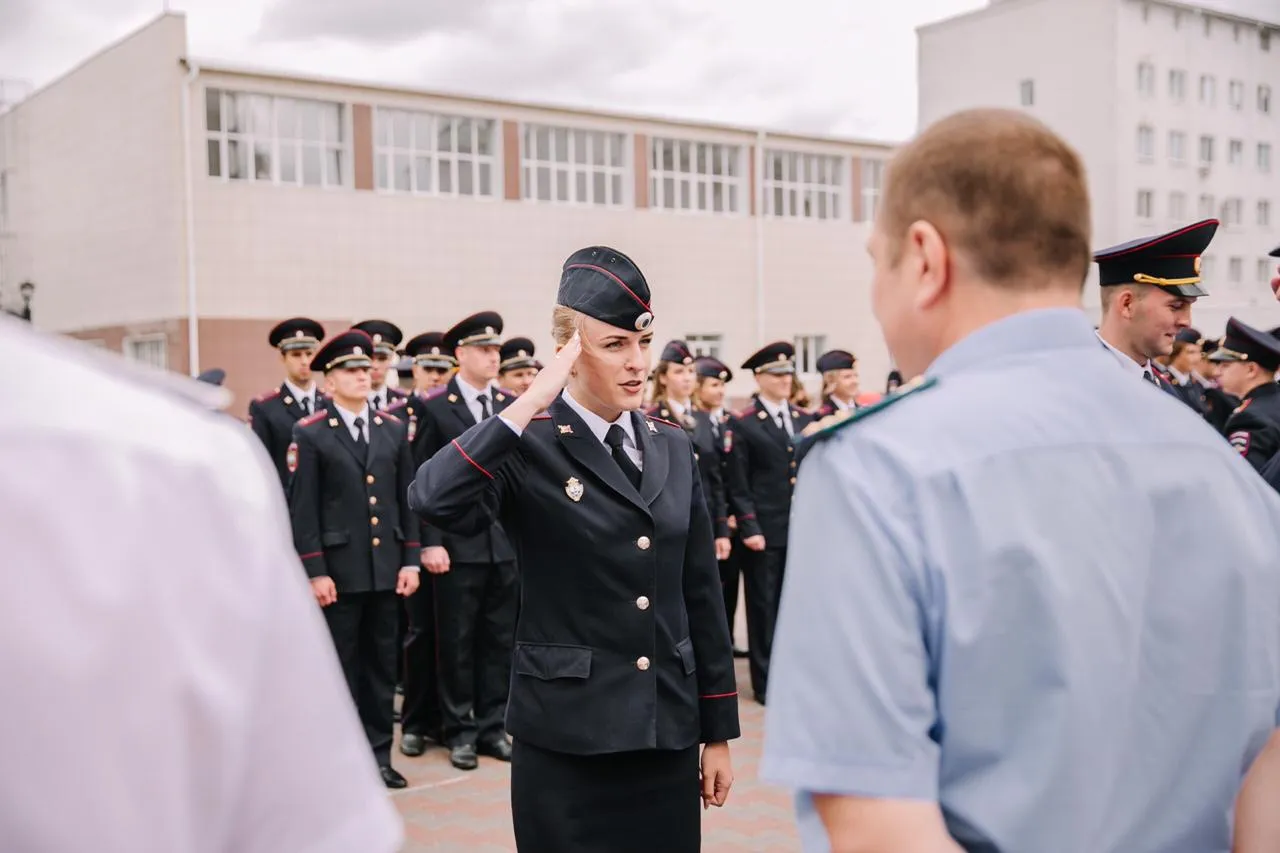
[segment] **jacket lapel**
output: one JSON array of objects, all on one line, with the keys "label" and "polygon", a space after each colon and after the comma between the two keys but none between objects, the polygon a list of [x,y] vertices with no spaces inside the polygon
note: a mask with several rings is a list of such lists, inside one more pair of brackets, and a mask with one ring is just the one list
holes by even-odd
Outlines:
[{"label": "jacket lapel", "polygon": [[774,440],[777,443],[784,447],[788,446],[791,440],[783,427],[779,425],[775,417],[771,415],[761,402],[757,399],[756,404],[757,411],[765,416],[761,419],[757,413],[757,419],[762,420],[766,431]]},{"label": "jacket lapel", "polygon": [[646,506],[651,505],[661,491],[667,477],[669,466],[669,455],[666,436],[656,428],[649,430],[653,423],[638,413],[631,413],[633,429],[642,453],[643,467],[640,488],[640,495]]},{"label": "jacket lapel", "polygon": [[299,420],[305,416],[300,403],[290,390],[286,384],[282,383],[280,390],[280,399],[289,414],[295,421]]},{"label": "jacket lapel", "polygon": [[[336,411],[330,411],[328,422],[332,431],[337,433],[338,440],[363,469],[367,460],[352,436],[344,421]],[[369,426],[371,433],[373,427]]]},{"label": "jacket lapel", "polygon": [[452,410],[462,425],[464,430],[476,425],[476,421],[459,387],[456,376],[449,380],[447,400],[450,404]]},{"label": "jacket lapel", "polygon": [[[563,399],[558,397],[547,410],[556,426],[556,437],[564,449],[581,466],[623,498],[647,513],[648,505],[626,477],[613,458],[610,451]],[[647,474],[642,474],[641,490],[644,490]],[[645,471],[649,468],[646,458]]]}]

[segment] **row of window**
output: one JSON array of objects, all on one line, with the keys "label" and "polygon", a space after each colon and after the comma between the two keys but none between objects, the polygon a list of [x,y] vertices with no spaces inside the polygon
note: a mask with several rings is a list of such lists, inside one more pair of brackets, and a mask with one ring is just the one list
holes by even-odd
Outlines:
[{"label": "row of window", "polygon": [[[1215,31],[1224,31],[1230,26],[1234,42],[1240,43],[1245,35],[1256,28],[1237,22],[1215,18],[1207,14],[1200,13],[1203,20],[1202,24],[1204,37],[1209,38],[1213,36]],[[1193,17],[1194,13],[1187,9],[1173,8],[1167,17],[1174,30],[1181,30],[1184,21]],[[1270,51],[1272,33],[1270,29],[1264,25],[1256,27],[1261,51]],[[1144,3],[1141,9],[1143,23],[1149,23],[1153,9],[1151,3]]]},{"label": "row of window", "polygon": [[[1187,99],[1188,73],[1182,69],[1170,68],[1167,73],[1167,94],[1174,102],[1183,102]],[[1143,60],[1137,67],[1137,87],[1141,95],[1151,97],[1156,95],[1156,69],[1153,63]],[[1209,107],[1216,106],[1218,95],[1217,78],[1210,74],[1201,74],[1198,79],[1198,100],[1201,105]],[[1230,79],[1227,88],[1227,103],[1233,110],[1244,110],[1249,99],[1247,95],[1248,88],[1244,80]],[[1254,87],[1253,105],[1259,113],[1270,114],[1272,105],[1272,86],[1262,83]]]},{"label": "row of window", "polygon": [[[1214,194],[1204,193],[1199,196],[1197,214],[1199,219],[1219,218],[1224,227],[1233,227],[1245,224],[1245,203],[1241,198],[1233,197],[1222,200],[1220,206]],[[1156,203],[1156,195],[1153,190],[1141,189],[1137,191],[1136,214],[1141,219],[1155,219],[1159,214]],[[1174,191],[1168,194],[1167,219],[1181,222],[1188,217],[1186,192]],[[1268,199],[1257,200],[1254,210],[1256,226],[1268,229],[1271,225],[1271,203]]]},{"label": "row of window", "polygon": [[[348,150],[342,104],[208,89],[206,99],[208,175],[218,178],[317,187],[347,186]],[[380,191],[441,196],[500,197],[503,171],[499,153],[499,123],[494,120],[378,108],[374,123],[375,182]],[[629,134],[525,123],[520,148],[521,196],[528,201],[621,208],[630,205],[633,186],[632,139]],[[747,146],[655,137],[648,140],[649,206],[660,209],[743,215],[750,209],[750,170]],[[845,157],[774,149],[764,150],[764,215],[793,218],[849,219],[852,161]],[[861,220],[873,220],[883,183],[884,162],[864,159],[860,164]]]},{"label": "row of window", "polygon": [[[1144,124],[1137,128],[1136,144],[1138,159],[1144,162],[1154,162],[1157,154],[1156,131],[1152,126]],[[1187,134],[1180,130],[1169,130],[1166,139],[1165,152],[1169,161],[1176,164],[1185,163],[1187,158]],[[1198,138],[1198,163],[1203,166],[1211,165],[1215,161],[1216,143],[1214,135],[1204,134]],[[1272,142],[1256,142],[1253,163],[1260,172],[1269,173],[1272,167]],[[1226,163],[1233,166],[1244,166],[1246,145],[1243,139],[1227,139]]]}]

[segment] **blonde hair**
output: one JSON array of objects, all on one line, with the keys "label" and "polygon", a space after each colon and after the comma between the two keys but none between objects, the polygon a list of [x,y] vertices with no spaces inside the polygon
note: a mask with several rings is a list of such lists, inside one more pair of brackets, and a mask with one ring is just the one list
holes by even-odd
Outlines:
[{"label": "blonde hair", "polygon": [[666,376],[672,362],[660,361],[650,376],[650,387],[648,396],[650,405],[656,406],[667,399],[667,385]]},{"label": "blonde hair", "polygon": [[556,346],[561,347],[567,344],[575,332],[581,332],[583,328],[583,314],[574,309],[557,304],[553,309],[551,334]]}]

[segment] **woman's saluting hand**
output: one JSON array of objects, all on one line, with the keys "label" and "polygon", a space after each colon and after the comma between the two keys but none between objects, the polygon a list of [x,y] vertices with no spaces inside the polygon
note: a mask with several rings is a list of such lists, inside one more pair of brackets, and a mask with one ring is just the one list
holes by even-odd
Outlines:
[{"label": "woman's saluting hand", "polygon": [[582,351],[580,333],[575,333],[568,342],[536,376],[528,389],[501,414],[523,431],[535,415],[545,410],[557,398],[568,382],[573,367]]}]

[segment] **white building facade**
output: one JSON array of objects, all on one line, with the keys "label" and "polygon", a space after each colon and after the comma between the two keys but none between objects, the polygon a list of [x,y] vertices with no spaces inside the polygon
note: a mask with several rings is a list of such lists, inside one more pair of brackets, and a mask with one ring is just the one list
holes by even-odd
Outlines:
[{"label": "white building facade", "polygon": [[[1209,217],[1223,222],[1205,257],[1202,273],[1208,294],[1193,308],[1193,322],[1205,335],[1219,336],[1229,315],[1265,329],[1280,325],[1280,309],[1267,286],[1277,263],[1265,255],[1280,242],[1280,4],[1274,21],[1237,17],[1190,4],[1160,0],[995,0],[987,8],[919,28],[919,115],[921,127],[959,109],[981,106],[1020,108],[1046,122],[1078,149],[1089,171],[1096,248],[1163,232]],[[1085,303],[1096,310],[1099,295],[1091,282]]]},{"label": "white building facade", "polygon": [[[447,327],[470,312],[492,308],[505,315],[507,335],[528,335],[548,352],[550,311],[563,259],[582,245],[611,244],[635,258],[654,287],[658,337],[679,337],[735,366],[758,346],[773,339],[794,340],[807,373],[821,350],[841,346],[858,354],[867,388],[882,387],[890,362],[868,305],[871,268],[864,250],[889,149],[879,144],[467,98],[370,84],[309,78],[195,60],[188,57],[185,18],[167,13],[0,115],[0,294],[12,295],[21,280],[36,282],[35,323],[179,371],[223,367],[241,413],[247,397],[278,383],[278,363],[264,339],[278,319],[301,314],[323,321],[332,333],[362,318],[389,318],[410,334]],[[751,378],[739,376],[731,389],[738,397],[752,388]]]}]

